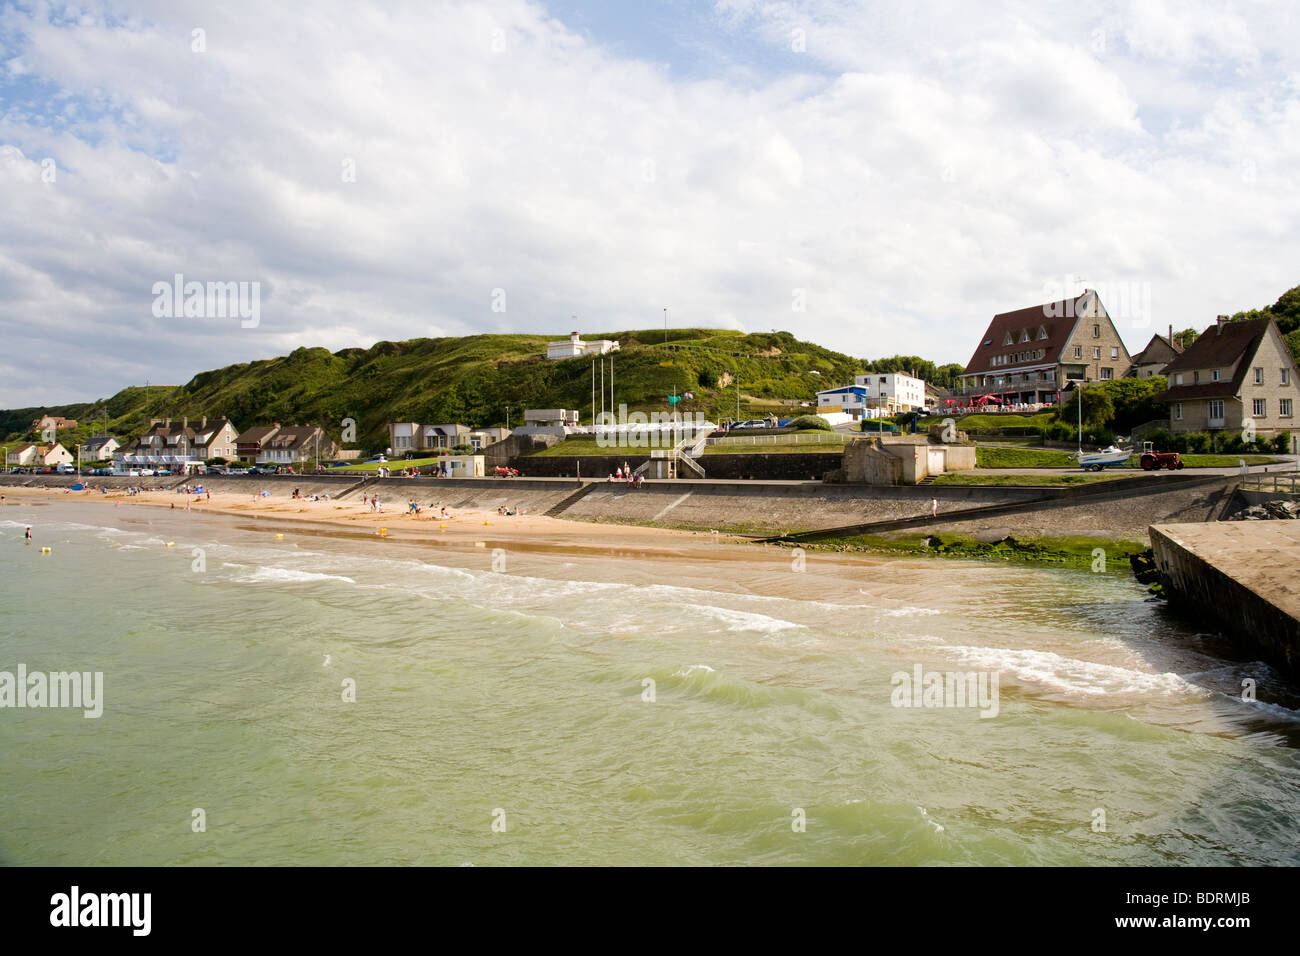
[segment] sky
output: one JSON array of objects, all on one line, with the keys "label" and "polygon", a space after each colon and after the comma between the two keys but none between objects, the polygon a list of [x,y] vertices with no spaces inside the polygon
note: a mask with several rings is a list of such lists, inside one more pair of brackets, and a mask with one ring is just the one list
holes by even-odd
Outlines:
[{"label": "sky", "polygon": [[[96,400],[131,384],[183,384],[199,371],[315,346],[336,350],[388,340],[485,332],[603,333],[670,325],[783,331],[865,359],[900,353],[965,364],[992,315],[1097,288],[1132,352],[1158,331],[1210,325],[1217,314],[1264,306],[1300,281],[1300,4],[1276,2],[868,2],[510,0],[274,3],[137,0],[131,2],[0,4],[0,408]],[[182,283],[245,283],[245,312],[165,301],[177,275]]]}]

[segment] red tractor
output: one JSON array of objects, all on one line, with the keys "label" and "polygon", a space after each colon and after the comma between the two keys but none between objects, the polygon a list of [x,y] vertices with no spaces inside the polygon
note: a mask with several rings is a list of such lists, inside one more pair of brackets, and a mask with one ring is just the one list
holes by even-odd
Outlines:
[{"label": "red tractor", "polygon": [[1158,470],[1163,467],[1173,470],[1179,470],[1185,467],[1178,452],[1159,453],[1155,451],[1153,442],[1144,442],[1142,452],[1139,459],[1139,464],[1143,470]]}]

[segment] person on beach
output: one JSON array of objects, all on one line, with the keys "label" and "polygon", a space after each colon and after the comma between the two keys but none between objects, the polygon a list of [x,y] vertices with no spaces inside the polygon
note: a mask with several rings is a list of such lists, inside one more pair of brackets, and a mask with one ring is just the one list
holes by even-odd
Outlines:
[{"label": "person on beach", "polygon": [[621,468],[616,468],[615,478],[621,481],[623,476],[623,472]]},{"label": "person on beach", "polygon": [[32,534],[31,527],[27,526],[25,532],[25,543],[29,545],[32,540]]},{"label": "person on beach", "polygon": [[932,498],[930,517],[933,518],[937,516],[937,509],[938,505],[937,498]]}]

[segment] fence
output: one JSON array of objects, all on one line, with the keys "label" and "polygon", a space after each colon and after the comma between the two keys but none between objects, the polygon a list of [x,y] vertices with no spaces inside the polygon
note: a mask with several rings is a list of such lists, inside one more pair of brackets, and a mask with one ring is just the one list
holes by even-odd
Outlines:
[{"label": "fence", "polygon": [[1242,490],[1300,495],[1300,474],[1294,473],[1285,474],[1261,475],[1243,478],[1239,485]]},{"label": "fence", "polygon": [[797,444],[844,444],[849,436],[837,433],[818,432],[812,433],[741,436],[730,436],[705,439],[705,445],[710,446],[759,445],[764,444],[780,445]]}]

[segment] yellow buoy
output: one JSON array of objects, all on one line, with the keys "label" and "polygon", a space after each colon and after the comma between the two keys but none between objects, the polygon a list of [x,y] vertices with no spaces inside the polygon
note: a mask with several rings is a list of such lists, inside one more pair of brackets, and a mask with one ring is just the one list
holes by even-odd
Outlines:
[{"label": "yellow buoy", "polygon": [[51,548],[49,547],[41,547],[40,550],[41,553],[49,553],[51,552]]},{"label": "yellow buoy", "polygon": [[387,530],[386,528],[380,528],[378,533],[382,536],[386,536]]},{"label": "yellow buoy", "polygon": [[284,537],[283,533],[277,533],[276,535],[275,533],[275,538],[280,539]]},{"label": "yellow buoy", "polygon": [[483,522],[485,526],[489,525],[491,523],[487,520],[486,520]]},{"label": "yellow buoy", "polygon": [[165,546],[169,548],[174,547],[174,542],[166,542]]}]

